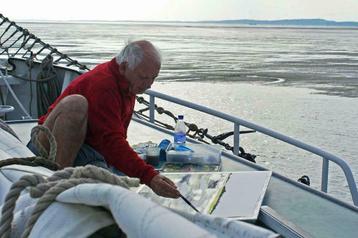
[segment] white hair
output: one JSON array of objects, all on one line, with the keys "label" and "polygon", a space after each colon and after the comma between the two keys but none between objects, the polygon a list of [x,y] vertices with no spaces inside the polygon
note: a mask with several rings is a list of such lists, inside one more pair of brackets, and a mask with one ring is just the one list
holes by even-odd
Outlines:
[{"label": "white hair", "polygon": [[[119,65],[120,64],[124,62],[127,62],[128,66],[129,69],[133,69],[141,63],[145,55],[145,53],[141,46],[135,42],[129,42],[116,57],[116,61]],[[160,64],[161,62],[161,57],[160,53],[156,47],[152,45],[153,49],[151,53],[155,60]]]}]

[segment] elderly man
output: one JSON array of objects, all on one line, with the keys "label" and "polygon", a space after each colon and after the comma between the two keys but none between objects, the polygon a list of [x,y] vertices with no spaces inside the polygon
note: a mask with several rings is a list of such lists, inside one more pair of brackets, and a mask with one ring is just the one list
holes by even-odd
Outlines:
[{"label": "elderly man", "polygon": [[[161,59],[159,52],[149,41],[142,40],[129,43],[115,58],[108,62],[98,65],[92,70],[80,76],[70,83],[66,89],[49,108],[48,113],[39,118],[39,122],[50,129],[57,141],[57,150],[56,161],[63,167],[91,164],[119,171],[131,177],[138,177],[141,182],[149,185],[156,194],[167,197],[178,198],[180,194],[175,185],[171,180],[161,175],[151,166],[146,164],[132,149],[126,140],[128,128],[134,108],[136,94],[142,93],[150,87],[160,71]],[[40,134],[39,141],[48,149],[49,145],[44,135]],[[30,140],[28,147],[36,154],[36,149]]]}]

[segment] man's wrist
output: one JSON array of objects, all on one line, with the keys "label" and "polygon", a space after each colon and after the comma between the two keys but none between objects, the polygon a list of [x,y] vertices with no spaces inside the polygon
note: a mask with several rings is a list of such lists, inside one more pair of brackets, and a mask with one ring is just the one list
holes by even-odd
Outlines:
[{"label": "man's wrist", "polygon": [[150,167],[142,177],[140,180],[141,180],[141,183],[145,184],[150,187],[152,179],[157,175],[159,174],[159,172],[155,170],[150,166]]}]

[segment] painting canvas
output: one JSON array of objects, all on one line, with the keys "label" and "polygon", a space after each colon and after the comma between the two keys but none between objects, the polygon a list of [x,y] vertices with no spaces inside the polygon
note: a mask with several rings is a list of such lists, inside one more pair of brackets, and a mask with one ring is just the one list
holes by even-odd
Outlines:
[{"label": "painting canvas", "polygon": [[[164,174],[174,181],[182,195],[194,205],[194,207],[204,214],[211,214],[215,216],[230,218],[237,220],[256,220],[258,216],[260,208],[270,180],[272,171],[242,171],[240,172],[208,172],[180,174],[170,173]],[[144,185],[139,188],[138,193],[151,200],[163,206],[174,209],[191,213],[195,213],[194,209],[181,199],[172,199],[160,197],[153,193],[149,187]]]}]

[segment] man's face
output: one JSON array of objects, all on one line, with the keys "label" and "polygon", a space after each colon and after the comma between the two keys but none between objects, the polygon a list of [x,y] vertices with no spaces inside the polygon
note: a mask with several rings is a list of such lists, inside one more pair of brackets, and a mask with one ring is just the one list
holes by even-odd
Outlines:
[{"label": "man's face", "polygon": [[126,63],[124,66],[124,69],[122,73],[128,81],[129,83],[129,89],[130,93],[135,94],[139,94],[143,93],[148,89],[150,88],[154,81],[154,80],[158,75],[160,70],[160,66],[158,63],[154,63],[146,60],[143,60],[143,62],[133,69],[129,69]]}]

